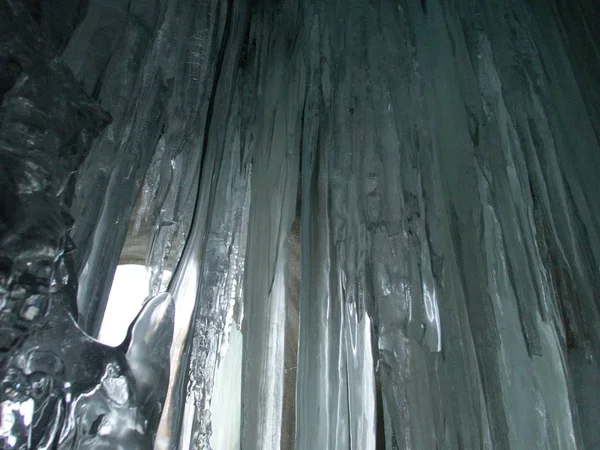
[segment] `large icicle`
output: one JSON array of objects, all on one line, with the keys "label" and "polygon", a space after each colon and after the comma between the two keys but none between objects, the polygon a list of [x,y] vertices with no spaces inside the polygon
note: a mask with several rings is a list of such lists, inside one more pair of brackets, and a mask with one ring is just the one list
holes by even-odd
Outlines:
[{"label": "large icicle", "polygon": [[[230,302],[237,298],[236,285],[241,279],[240,266],[237,252],[244,250],[245,240],[244,206],[246,192],[239,141],[239,128],[234,101],[235,69],[241,47],[246,16],[244,8],[233,8],[231,4],[222,4],[217,10],[223,21],[223,37],[218,54],[215,79],[207,112],[206,132],[198,144],[202,145],[197,200],[189,236],[186,241],[181,259],[167,290],[172,293],[175,305],[175,330],[171,355],[171,379],[155,447],[159,449],[207,447],[209,434],[208,411],[215,369],[218,364],[221,344],[226,339],[233,306]],[[206,11],[198,11],[198,21],[207,20]]]},{"label": "large icicle", "polygon": [[253,154],[252,191],[246,265],[243,332],[244,336],[242,398],[242,425],[241,444],[243,449],[257,449],[278,448],[280,444],[283,400],[283,380],[286,306],[287,236],[294,219],[298,181],[301,115],[305,92],[304,71],[297,39],[298,4],[294,1],[285,1],[278,4],[259,3],[252,11],[242,70],[247,75],[244,80],[249,95],[244,106],[252,110],[246,133],[246,145],[251,146]]},{"label": "large icicle", "polygon": [[[321,11],[318,3],[306,10],[306,47],[309,72],[307,98],[303,119],[302,219],[301,234],[302,264],[296,417],[296,448],[375,448],[375,380],[369,315],[372,311],[366,272],[367,230],[361,216],[359,189],[361,150],[367,150],[372,143],[369,131],[364,135],[352,132],[366,126],[371,118],[363,98],[358,98],[350,87],[367,81],[359,62],[363,56],[361,46],[351,47],[340,41],[344,38],[358,42],[364,37],[360,19],[366,8],[350,8],[351,15],[342,8]],[[329,26],[330,22],[346,23],[343,30]]]},{"label": "large icicle", "polygon": [[91,2],[90,12],[74,34],[66,48],[63,57],[90,93],[111,113],[113,121],[93,144],[90,156],[78,174],[78,181],[72,211],[76,221],[72,236],[78,249],[76,263],[80,276],[78,297],[79,321],[83,328],[94,336],[98,333],[115,268],[126,236],[128,220],[165,121],[165,108],[172,85],[171,58],[177,19],[172,2],[169,7],[158,1],[134,5],[129,2],[115,0],[109,8],[104,2]]},{"label": "large icicle", "polygon": [[[589,200],[599,191],[595,176],[585,174],[598,168],[598,144],[576,83],[587,78],[574,78],[550,7],[542,3],[531,6],[521,1],[488,4],[432,1],[421,2],[379,3],[356,1],[347,6],[331,2],[305,2],[305,42],[310,76],[304,128],[303,278],[299,359],[297,448],[371,448],[352,433],[370,420],[357,421],[350,398],[366,389],[348,378],[344,348],[347,327],[355,327],[341,306],[344,300],[374,318],[386,427],[386,443],[389,448],[574,448],[580,439],[566,351],[567,334],[591,357],[597,352],[597,316],[597,205]],[[360,406],[368,411],[371,403],[367,398]]]}]

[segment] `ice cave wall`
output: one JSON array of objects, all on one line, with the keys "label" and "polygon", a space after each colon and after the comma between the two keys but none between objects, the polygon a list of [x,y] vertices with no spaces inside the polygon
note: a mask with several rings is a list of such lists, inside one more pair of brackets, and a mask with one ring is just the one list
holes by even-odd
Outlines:
[{"label": "ice cave wall", "polygon": [[[95,0],[72,2],[0,1],[0,141],[2,160],[0,315],[2,322],[2,436],[6,448],[48,445],[149,445],[121,432],[114,418],[127,412],[133,430],[143,422],[155,448],[207,448],[210,429],[209,407],[215,371],[227,344],[229,326],[240,325],[244,336],[242,412],[242,448],[291,448],[294,443],[280,431],[286,408],[295,407],[296,449],[392,448],[592,449],[600,445],[598,404],[590,397],[598,388],[600,265],[599,142],[600,110],[600,9],[594,1],[359,0],[343,1]],[[153,298],[127,343],[111,351],[92,340],[99,330],[112,278],[130,224],[145,234]],[[297,185],[301,190],[299,331],[295,406],[284,403],[285,310],[293,305],[286,290],[288,230],[294,220]],[[114,385],[138,392],[109,414],[99,399],[86,417],[79,409],[91,391],[114,400]],[[72,342],[102,362],[85,378],[86,360],[74,360],[56,349],[58,342]],[[152,361],[139,358],[139,344],[149,333],[152,317],[158,317]],[[147,379],[161,380],[170,361],[170,381],[147,408]],[[46,411],[58,404],[79,418],[76,426],[63,419],[49,422]],[[165,296],[158,296],[165,269],[175,270]],[[169,358],[163,348],[174,322]],[[76,395],[68,387],[82,380]],[[55,365],[41,364],[40,352]]]}]

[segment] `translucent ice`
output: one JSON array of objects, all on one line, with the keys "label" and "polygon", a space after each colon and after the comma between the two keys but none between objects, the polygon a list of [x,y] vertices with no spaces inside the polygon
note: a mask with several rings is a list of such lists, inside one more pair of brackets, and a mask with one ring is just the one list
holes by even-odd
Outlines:
[{"label": "translucent ice", "polygon": [[[211,420],[227,421],[223,413],[210,417],[223,393],[213,396],[215,377],[229,367],[241,376],[241,393],[232,400],[231,424],[242,449],[566,449],[599,447],[598,406],[589,396],[600,387],[600,204],[596,200],[600,192],[600,50],[599,8],[596,1],[362,0],[182,0],[55,2],[0,1],[0,207],[0,284],[2,432],[13,449],[45,444],[45,436],[67,436],[59,446],[77,445],[73,430],[120,439],[143,421],[147,445],[166,449],[211,448]],[[126,343],[114,350],[96,343],[116,265],[121,255],[145,261],[151,273],[146,304]],[[98,419],[73,406],[74,429],[47,418],[34,391],[45,384],[27,368],[27,345],[56,356],[32,360],[54,374],[62,366],[94,372],[64,376],[68,383],[84,382],[94,391],[93,412],[109,400],[121,405]],[[224,362],[231,326],[238,326],[243,338],[235,337],[236,363]],[[72,360],[58,348],[97,355],[97,363]],[[296,377],[286,377],[284,364],[297,351]],[[150,335],[161,341],[153,351],[141,344]],[[130,414],[120,430],[111,418],[122,417],[124,405]],[[299,317],[298,339],[285,317]],[[287,286],[300,278],[299,295]],[[289,381],[295,383],[295,401],[290,401]],[[170,308],[172,300],[174,331],[170,336]],[[156,381],[155,398],[146,388]],[[299,240],[300,252],[287,247]],[[170,377],[166,381],[168,343]]]}]

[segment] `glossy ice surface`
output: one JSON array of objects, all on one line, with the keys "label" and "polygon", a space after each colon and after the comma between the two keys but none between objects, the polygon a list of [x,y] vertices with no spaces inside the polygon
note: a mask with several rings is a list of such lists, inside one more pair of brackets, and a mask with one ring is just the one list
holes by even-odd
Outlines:
[{"label": "glossy ice surface", "polygon": [[[4,448],[210,448],[212,390],[234,323],[241,328],[241,410],[231,412],[242,449],[352,449],[593,449],[600,446],[598,401],[589,399],[600,387],[600,176],[600,9],[594,0],[487,1],[473,0],[102,0],[49,2],[0,0],[0,362],[2,417],[0,433]],[[121,347],[105,347],[97,341],[114,272],[128,235],[141,241],[151,277],[147,302]],[[285,315],[299,303],[289,291],[290,266],[300,281],[295,404],[286,399],[284,357],[291,354]],[[300,220],[300,261],[289,261],[288,233],[294,220]],[[295,439],[281,429],[291,408],[295,408]],[[299,188],[302,207],[295,211]]]}]

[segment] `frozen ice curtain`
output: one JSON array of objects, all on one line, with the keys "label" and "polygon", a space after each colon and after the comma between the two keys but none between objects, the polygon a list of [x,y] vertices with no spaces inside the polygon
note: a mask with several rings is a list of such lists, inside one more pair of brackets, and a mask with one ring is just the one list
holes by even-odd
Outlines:
[{"label": "frozen ice curtain", "polygon": [[[215,420],[231,419],[233,447],[245,450],[600,449],[600,263],[600,5],[595,0],[73,0],[0,0],[0,449],[209,449]],[[98,340],[116,267],[134,245],[149,270],[148,296],[121,345],[111,348]],[[234,410],[211,416],[214,401],[225,401],[227,368],[241,375],[241,394]],[[224,360],[229,346],[242,361]],[[299,292],[289,287],[299,279]]]}]

